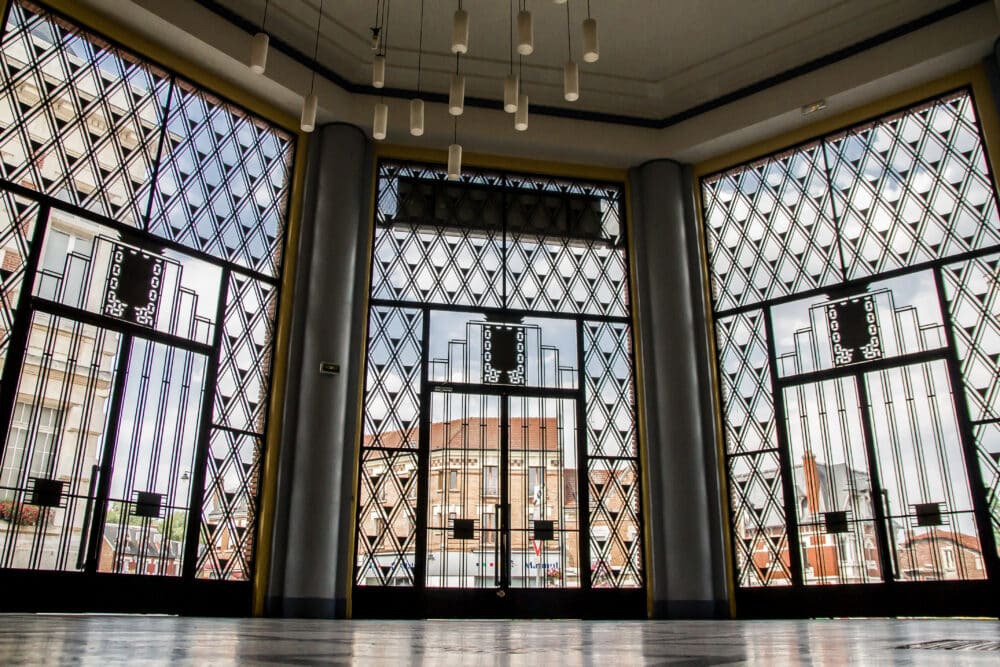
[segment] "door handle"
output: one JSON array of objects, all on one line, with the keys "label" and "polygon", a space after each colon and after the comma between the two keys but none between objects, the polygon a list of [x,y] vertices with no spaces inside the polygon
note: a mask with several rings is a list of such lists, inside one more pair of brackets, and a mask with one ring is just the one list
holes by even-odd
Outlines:
[{"label": "door handle", "polygon": [[83,569],[86,562],[86,558],[91,529],[92,512],[98,478],[100,471],[100,465],[92,465],[91,478],[88,491],[87,501],[85,507],[81,533],[81,539],[78,551],[77,565],[77,569]]}]

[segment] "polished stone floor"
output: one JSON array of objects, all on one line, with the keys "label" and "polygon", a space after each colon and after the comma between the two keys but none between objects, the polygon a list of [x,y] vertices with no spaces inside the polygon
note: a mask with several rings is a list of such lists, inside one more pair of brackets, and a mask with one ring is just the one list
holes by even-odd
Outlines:
[{"label": "polished stone floor", "polygon": [[198,665],[253,664],[314,665],[341,664],[406,665],[589,665],[615,667],[634,665],[832,665],[931,664],[954,665],[1000,664],[1000,622],[976,620],[693,621],[619,622],[558,621],[347,621],[182,618],[155,616],[76,615],[0,615],[0,664],[70,664],[93,665],[128,664]]}]

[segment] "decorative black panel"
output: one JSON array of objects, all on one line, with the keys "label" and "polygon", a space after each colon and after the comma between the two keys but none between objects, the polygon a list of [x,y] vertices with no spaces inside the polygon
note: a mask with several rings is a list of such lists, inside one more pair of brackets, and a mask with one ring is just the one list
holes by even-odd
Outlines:
[{"label": "decorative black panel", "polygon": [[137,517],[152,518],[159,518],[161,513],[161,508],[163,501],[163,495],[159,493],[139,491],[137,492],[132,514]]},{"label": "decorative black panel", "polygon": [[533,523],[533,535],[532,539],[542,541],[555,540],[554,522],[550,520],[535,520]]},{"label": "decorative black panel", "polygon": [[482,357],[483,381],[490,384],[526,385],[525,355],[525,327],[502,325],[487,325],[482,327]]},{"label": "decorative black panel", "polygon": [[845,511],[824,512],[824,524],[826,533],[831,534],[849,533],[848,520],[848,513]]},{"label": "decorative black panel", "polygon": [[112,252],[107,283],[105,291],[103,312],[107,315],[127,320],[146,327],[154,327],[160,298],[164,262],[163,258],[139,249],[112,242]]},{"label": "decorative black panel", "polygon": [[471,540],[475,539],[475,520],[471,519],[456,519],[454,520],[452,538],[460,540]]},{"label": "decorative black panel", "polygon": [[58,507],[62,505],[64,482],[45,478],[34,478],[29,504],[42,507]]},{"label": "decorative black panel", "polygon": [[913,505],[913,511],[916,518],[916,525],[922,527],[943,525],[941,509],[941,503],[935,502],[931,503],[922,503]]},{"label": "decorative black panel", "polygon": [[875,310],[875,301],[871,294],[853,297],[828,303],[826,307],[826,314],[832,348],[834,364],[838,367],[882,358],[883,354],[880,332]]}]

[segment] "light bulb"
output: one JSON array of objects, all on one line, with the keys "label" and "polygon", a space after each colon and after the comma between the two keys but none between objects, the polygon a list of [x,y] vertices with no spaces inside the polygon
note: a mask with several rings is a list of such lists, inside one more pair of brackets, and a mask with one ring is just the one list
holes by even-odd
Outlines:
[{"label": "light bulb", "polygon": [[462,115],[464,108],[464,102],[465,86],[464,75],[456,73],[452,75],[449,93],[449,113],[455,116]]},{"label": "light bulb", "polygon": [[577,64],[572,60],[568,60],[564,66],[564,99],[571,102],[579,99],[579,72]]},{"label": "light bulb", "polygon": [[384,55],[378,55],[373,58],[372,85],[376,88],[383,88],[385,84],[386,60]]},{"label": "light bulb", "polygon": [[458,180],[461,174],[462,154],[462,146],[456,143],[449,146],[448,153],[447,176],[448,180]]},{"label": "light bulb", "polygon": [[317,113],[318,99],[315,93],[311,92],[304,98],[301,115],[300,124],[300,129],[304,132],[311,132],[315,129],[315,125]]},{"label": "light bulb", "polygon": [[515,75],[510,75],[505,78],[504,87],[504,110],[508,113],[515,113],[518,108],[519,77]]},{"label": "light bulb", "polygon": [[375,140],[384,140],[387,135],[388,105],[380,102],[375,105],[374,110],[373,131],[372,135]]},{"label": "light bulb", "polygon": [[517,110],[515,114],[514,126],[517,131],[526,131],[528,127],[529,100],[527,94],[522,94],[519,96]]},{"label": "light bulb", "polygon": [[252,42],[250,64],[250,68],[254,73],[261,74],[265,73],[268,52],[269,40],[268,34],[263,32],[259,32],[253,36]]},{"label": "light bulb", "polygon": [[533,53],[533,25],[531,13],[527,11],[520,11],[517,18],[518,36],[518,41],[517,52],[521,55],[529,55]]},{"label": "light bulb", "polygon": [[410,105],[410,132],[412,136],[422,136],[424,132],[424,104],[422,100],[418,99],[412,99]]},{"label": "light bulb", "polygon": [[585,19],[582,24],[583,34],[583,60],[588,63],[598,62],[599,57],[599,46],[597,24],[596,20],[592,18]]},{"label": "light bulb", "polygon": [[457,9],[454,15],[451,49],[452,53],[466,54],[468,50],[469,36],[469,13],[462,9]]}]

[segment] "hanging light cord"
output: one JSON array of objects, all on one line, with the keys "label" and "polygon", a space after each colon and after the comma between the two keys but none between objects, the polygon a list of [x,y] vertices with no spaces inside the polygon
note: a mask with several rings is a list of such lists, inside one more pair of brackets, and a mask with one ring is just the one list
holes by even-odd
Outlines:
[{"label": "hanging light cord", "polygon": [[453,144],[457,144],[457,121],[458,117],[457,116],[453,116]]},{"label": "hanging light cord", "polygon": [[318,65],[318,51],[323,14],[323,9],[324,1],[320,0],[319,13],[316,32],[311,76],[310,93],[314,92],[316,73],[316,69]]},{"label": "hanging light cord", "polygon": [[590,0],[587,0],[587,15],[588,19],[591,18],[591,11]]},{"label": "hanging light cord", "polygon": [[387,54],[388,44],[389,19],[391,0],[385,0],[384,5],[382,29],[381,55],[385,56]]},{"label": "hanging light cord", "polygon": [[513,75],[513,54],[514,28],[513,9],[515,0],[511,0],[510,7],[510,30],[509,34],[510,48],[510,74]]},{"label": "hanging light cord", "polygon": [[269,0],[265,0],[264,11],[261,26],[262,33],[265,29],[268,12],[269,6]]},{"label": "hanging light cord", "polygon": [[571,38],[570,15],[570,4],[567,0],[566,5],[567,34],[568,52],[568,59],[572,60]]},{"label": "hanging light cord", "polygon": [[419,35],[418,58],[418,67],[417,90],[418,96],[421,90],[421,77],[422,55],[422,38],[424,18],[424,0],[421,0],[420,5],[420,18]]}]

